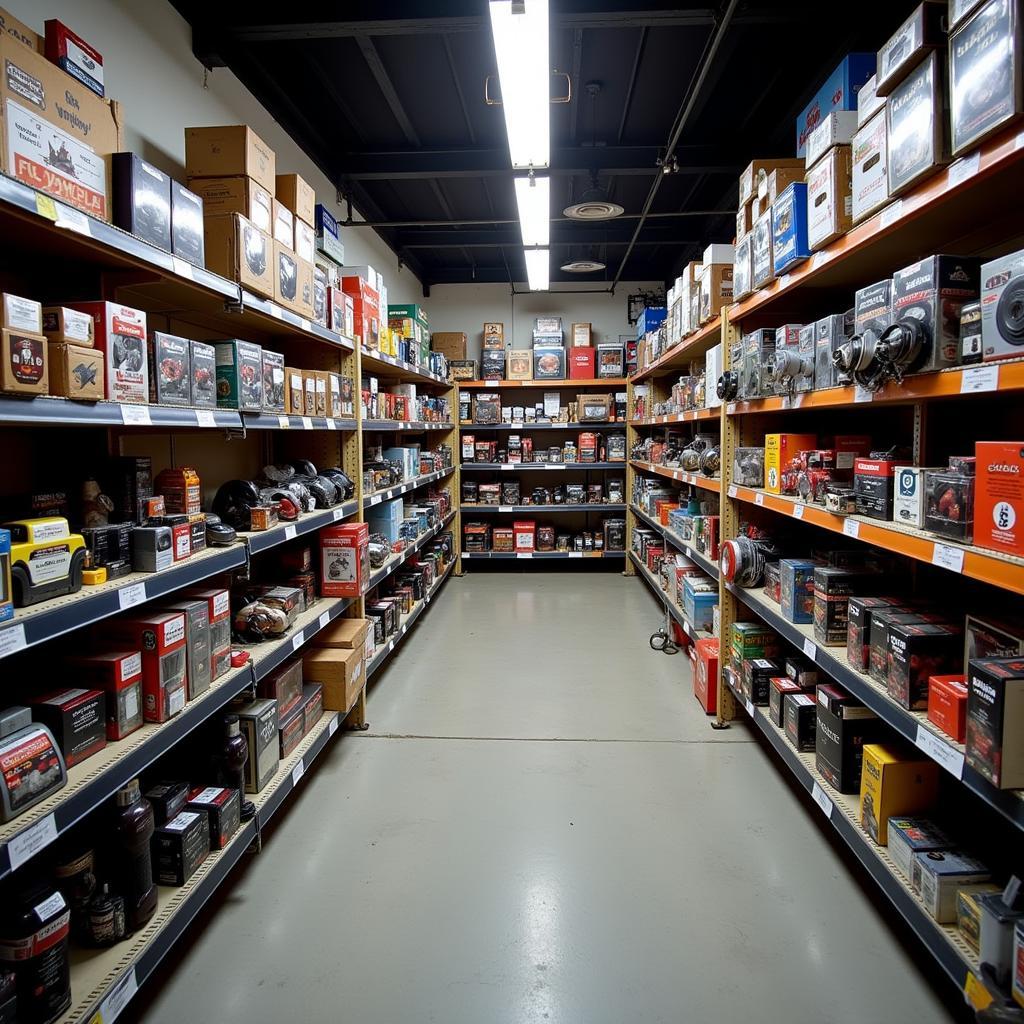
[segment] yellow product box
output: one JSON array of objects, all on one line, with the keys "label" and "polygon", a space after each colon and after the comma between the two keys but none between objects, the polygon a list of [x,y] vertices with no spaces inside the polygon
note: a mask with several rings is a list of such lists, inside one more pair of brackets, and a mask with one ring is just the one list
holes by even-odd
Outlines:
[{"label": "yellow product box", "polygon": [[775,433],[765,435],[764,475],[765,489],[772,493],[781,493],[781,472],[798,453],[799,451],[817,449],[817,437],[813,434]]},{"label": "yellow product box", "polygon": [[981,912],[976,897],[984,892],[1001,892],[1001,888],[993,883],[984,883],[967,890],[960,890],[957,895],[957,926],[963,940],[978,954],[980,947]]},{"label": "yellow product box", "polygon": [[936,800],[938,788],[938,764],[915,754],[905,753],[901,747],[882,744],[866,744],[863,748],[863,759],[860,798],[860,815],[862,827],[878,845],[886,846],[888,841],[888,819],[894,815],[911,815],[928,809]]}]

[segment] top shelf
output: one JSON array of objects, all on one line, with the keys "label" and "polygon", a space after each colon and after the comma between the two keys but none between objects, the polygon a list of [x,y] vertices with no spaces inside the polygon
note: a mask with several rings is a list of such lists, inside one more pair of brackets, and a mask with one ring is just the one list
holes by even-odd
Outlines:
[{"label": "top shelf", "polygon": [[770,314],[773,318],[808,308],[821,312],[814,304],[821,301],[823,292],[846,291],[850,305],[854,290],[881,279],[911,263],[937,251],[976,255],[989,251],[1012,248],[1018,232],[1013,214],[1019,207],[1020,170],[1024,149],[1024,133],[1017,128],[998,136],[953,163],[889,205],[768,286],[729,308],[729,323],[737,324],[755,315]]},{"label": "top shelf", "polygon": [[484,380],[462,381],[457,382],[457,386],[462,389],[476,388],[489,390],[494,389],[525,388],[548,389],[566,389],[580,387],[622,387],[626,385],[626,378],[614,378],[592,379],[516,380]]},{"label": "top shelf", "polygon": [[423,368],[403,361],[387,354],[361,347],[361,368],[364,374],[368,372],[378,374],[404,382],[413,382],[448,389],[452,386],[446,379]]},{"label": "top shelf", "polygon": [[630,378],[634,384],[639,383],[652,377],[663,375],[678,369],[703,354],[721,340],[721,318],[717,316],[702,328],[662,354],[657,360],[640,370]]}]

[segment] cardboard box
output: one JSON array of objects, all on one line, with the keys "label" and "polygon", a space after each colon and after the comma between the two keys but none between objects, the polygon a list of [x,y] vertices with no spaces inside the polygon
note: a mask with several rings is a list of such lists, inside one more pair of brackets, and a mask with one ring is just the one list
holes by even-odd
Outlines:
[{"label": "cardboard box", "polygon": [[533,350],[508,350],[507,355],[507,365],[506,378],[510,380],[531,380],[533,376]]},{"label": "cardboard box", "polygon": [[379,296],[376,290],[362,278],[348,273],[349,268],[345,268],[341,281],[342,291],[351,296],[353,303],[353,320],[354,332],[352,336],[358,339],[364,347],[374,351],[379,349],[380,341],[380,319]]},{"label": "cardboard box", "polygon": [[773,205],[778,197],[791,183],[802,183],[806,172],[805,163],[798,162],[795,166],[778,167],[763,175],[759,175],[757,187],[759,202]]},{"label": "cardboard box", "polygon": [[113,741],[123,739],[141,726],[143,721],[141,693],[142,679],[142,660],[140,651],[107,651],[70,658],[69,665],[73,667],[75,681],[87,687],[95,687],[105,692],[106,735],[108,740]]},{"label": "cardboard box", "polygon": [[93,319],[93,329],[96,346],[105,354],[106,397],[110,400],[125,403],[148,404],[149,398],[147,347],[147,320],[144,312],[117,303],[99,302],[71,303],[73,308],[90,315]]},{"label": "cardboard box", "polygon": [[153,877],[159,884],[167,886],[183,886],[195,873],[208,856],[210,851],[209,817],[204,811],[183,810],[169,821],[157,827],[152,838]]},{"label": "cardboard box", "polygon": [[276,188],[276,163],[274,151],[247,125],[195,127],[185,129],[185,166],[189,178],[219,178],[243,175],[254,179],[273,195]]},{"label": "cardboard box", "polygon": [[64,344],[52,344],[47,346],[48,394],[83,401],[98,401],[103,399],[105,394],[105,383],[103,353],[96,349]]},{"label": "cardboard box", "polygon": [[849,144],[832,147],[808,172],[806,177],[808,210],[808,240],[812,250],[817,251],[847,232],[852,225],[852,152]]},{"label": "cardboard box", "polygon": [[976,442],[976,461],[974,543],[978,546],[1016,556],[1024,555],[1024,442]]},{"label": "cardboard box", "polygon": [[880,109],[876,116],[859,128],[852,140],[851,149],[852,171],[851,185],[852,193],[852,222],[858,223],[884,205],[889,200],[887,165],[888,150],[885,112]]},{"label": "cardboard box", "polygon": [[80,763],[106,746],[106,695],[99,689],[71,688],[52,691],[30,701],[33,721],[39,722],[49,728],[64,756],[67,769]]},{"label": "cardboard box", "polygon": [[147,340],[147,344],[150,402],[170,406],[187,407],[190,403],[190,385],[191,379],[189,339],[159,331],[150,331]]},{"label": "cardboard box", "polygon": [[297,218],[294,223],[295,251],[299,259],[313,266],[316,256],[314,229],[308,224]]},{"label": "cardboard box", "polygon": [[44,53],[44,38],[0,6],[0,36],[9,37],[38,53]]},{"label": "cardboard box", "polygon": [[830,785],[844,793],[858,793],[860,789],[863,745],[883,738],[886,726],[874,713],[849,694],[832,684],[822,684],[817,687],[816,696],[818,701],[815,766]]},{"label": "cardboard box", "polygon": [[859,89],[876,70],[876,57],[874,53],[852,53],[846,56],[822,84],[815,95],[798,117],[796,123],[796,143],[798,156],[804,156],[807,138],[824,117],[834,110],[852,110],[856,108]]},{"label": "cardboard box", "polygon": [[312,316],[312,265],[300,260],[292,248],[274,239],[274,290],[273,297],[275,301],[301,315]]},{"label": "cardboard box", "polygon": [[365,618],[343,617],[337,619],[325,628],[319,631],[308,643],[313,647],[326,647],[350,650],[360,650],[364,645],[366,632],[369,624]]},{"label": "cardboard box", "polygon": [[279,243],[288,250],[295,250],[295,237],[294,216],[290,209],[276,198],[272,202],[272,233],[275,243]]},{"label": "cardboard box", "polygon": [[106,620],[101,625],[102,637],[127,643],[133,649],[142,652],[142,676],[143,717],[146,722],[164,722],[178,714],[184,707],[186,700],[187,654],[186,641],[186,621],[184,612],[167,612],[154,611],[137,616],[125,615]]},{"label": "cardboard box", "polygon": [[740,175],[739,184],[739,202],[741,206],[758,196],[759,192],[759,182],[767,177],[773,170],[790,170],[798,172],[802,172],[804,168],[804,161],[800,152],[797,158],[764,158],[752,160]]},{"label": "cardboard box", "polygon": [[113,220],[116,226],[150,244],[169,252],[172,246],[171,227],[171,180],[169,176],[134,153],[114,153],[111,158],[113,193]]},{"label": "cardboard box", "polygon": [[90,348],[95,344],[93,319],[89,314],[62,306],[47,306],[42,308],[42,332],[50,343],[61,343]]},{"label": "cardboard box", "polygon": [[570,343],[571,347],[590,347],[592,344],[592,323],[572,323],[570,333]]},{"label": "cardboard box", "polygon": [[929,52],[946,46],[946,22],[949,6],[946,0],[924,0],[878,51],[875,90],[877,96],[888,97]]},{"label": "cardboard box", "polygon": [[240,284],[244,288],[261,297],[273,298],[275,289],[274,243],[270,235],[260,230],[239,213],[224,216],[207,216],[204,221],[206,260],[207,269]]},{"label": "cardboard box", "polygon": [[294,216],[310,225],[314,222],[316,202],[315,191],[301,176],[295,173],[275,175],[275,198],[281,202]]},{"label": "cardboard box", "polygon": [[890,697],[902,707],[910,709],[926,709],[928,704],[928,680],[931,675],[955,671],[962,663],[962,633],[960,628],[925,622],[921,623],[895,623],[887,630],[887,691]]},{"label": "cardboard box", "polygon": [[966,749],[966,762],[995,786],[1005,789],[1024,788],[1024,744],[1020,741],[1024,733],[1024,658],[980,659],[969,662]]},{"label": "cardboard box", "polygon": [[917,854],[951,849],[953,844],[949,837],[928,819],[919,817],[905,817],[897,815],[889,818],[887,825],[887,838],[888,854],[899,872],[908,883],[912,880],[914,862]]},{"label": "cardboard box", "polygon": [[3,329],[0,333],[0,391],[14,394],[43,395],[48,393],[48,377],[49,347],[44,336]]},{"label": "cardboard box", "polygon": [[834,111],[825,116],[813,130],[808,138],[805,157],[808,168],[812,166],[834,146],[850,144],[857,129],[857,110]]},{"label": "cardboard box", "polygon": [[813,697],[804,692],[788,693],[783,699],[783,725],[787,740],[799,752],[810,752],[815,750],[816,742],[816,705]]},{"label": "cardboard box", "polygon": [[209,690],[212,682],[211,639],[208,602],[204,599],[196,598],[172,602],[166,606],[169,610],[182,611],[186,618],[186,645],[188,660],[188,667],[186,683],[188,700],[193,700]]},{"label": "cardboard box", "polygon": [[316,378],[315,371],[302,370],[303,404],[304,415],[311,417],[316,416]]},{"label": "cardboard box", "polygon": [[320,648],[310,651],[303,656],[303,672],[305,681],[319,683],[322,687],[324,709],[346,713],[351,709],[364,684],[364,643],[355,648]]},{"label": "cardboard box", "polygon": [[964,675],[932,675],[928,681],[928,691],[927,714],[930,721],[959,744],[965,742],[968,689]]},{"label": "cardboard box", "polygon": [[238,715],[240,728],[248,743],[249,755],[245,769],[245,792],[250,793],[259,793],[276,773],[279,762],[278,714],[276,700],[257,700],[250,702],[233,702],[229,707],[230,712]]},{"label": "cardboard box", "polygon": [[773,221],[772,209],[770,207],[765,213],[756,219],[751,236],[751,282],[753,290],[757,290],[774,280]]},{"label": "cardboard box", "polygon": [[264,186],[251,177],[238,176],[221,178],[189,178],[190,189],[203,200],[204,218],[225,216],[236,213],[243,215],[255,228],[268,235],[272,234],[273,221],[272,216],[273,195]]},{"label": "cardboard box", "polygon": [[774,274],[778,275],[808,258],[811,252],[808,237],[807,185],[802,182],[792,182],[779,194],[772,206],[772,244],[771,248]]},{"label": "cardboard box", "polygon": [[701,273],[699,295],[699,323],[703,325],[715,317],[725,305],[731,304],[733,297],[733,267],[731,261],[728,265],[718,264],[705,265]]},{"label": "cardboard box", "polygon": [[989,870],[978,860],[953,850],[916,853],[912,868],[912,884],[932,917],[941,924],[955,923],[958,892],[973,890],[979,883],[987,883],[991,876]]},{"label": "cardboard box", "polygon": [[936,801],[938,789],[938,764],[920,756],[906,754],[898,747],[890,744],[872,743],[864,746],[863,751],[860,796],[860,818],[862,826],[875,843],[886,847],[888,840],[888,819],[894,815],[911,815],[925,810]]},{"label": "cardboard box", "polygon": [[331,526],[320,531],[321,581],[321,595],[325,597],[361,597],[365,592],[369,582],[368,526],[363,522]]},{"label": "cardboard box", "polygon": [[948,115],[945,104],[944,70],[940,55],[933,51],[889,96],[886,106],[888,153],[887,169],[890,196],[898,196],[949,162]]},{"label": "cardboard box", "polygon": [[[754,289],[753,284],[753,261],[752,257],[753,243],[752,235],[748,232],[742,238],[737,241],[733,266],[733,296],[736,301],[740,300],[751,294]],[[689,298],[681,300],[688,313]]]},{"label": "cardboard box", "polygon": [[774,433],[765,435],[765,489],[771,493],[781,494],[781,473],[800,451],[817,449],[817,436],[813,434]]}]

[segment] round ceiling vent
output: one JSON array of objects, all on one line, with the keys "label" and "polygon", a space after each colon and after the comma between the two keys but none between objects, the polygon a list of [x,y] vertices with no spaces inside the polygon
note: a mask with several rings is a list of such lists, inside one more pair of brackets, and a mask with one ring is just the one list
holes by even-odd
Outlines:
[{"label": "round ceiling vent", "polygon": [[617,218],[625,212],[622,206],[607,200],[601,190],[593,190],[597,194],[585,193],[579,202],[567,207],[563,211],[564,216],[570,219],[581,221],[603,221]]},{"label": "round ceiling vent", "polygon": [[597,260],[587,259],[581,259],[568,262],[562,265],[560,269],[564,272],[573,273],[589,273],[601,271],[606,269],[606,264]]}]

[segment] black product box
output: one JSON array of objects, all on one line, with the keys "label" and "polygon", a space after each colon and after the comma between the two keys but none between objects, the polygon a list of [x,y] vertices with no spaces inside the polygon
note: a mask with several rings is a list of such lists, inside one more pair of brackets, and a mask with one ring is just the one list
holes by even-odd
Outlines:
[{"label": "black product box", "polygon": [[501,497],[500,504],[505,505],[519,505],[521,502],[521,496],[520,485],[518,481],[501,481]]},{"label": "black product box", "polygon": [[[307,736],[323,715],[323,689],[320,683],[304,685],[301,706],[301,710],[304,718],[303,733]],[[421,599],[426,590],[421,585],[417,589],[418,593],[417,600]]]},{"label": "black product box", "polygon": [[962,671],[962,630],[951,626],[931,623],[891,623],[887,630],[887,689],[889,696],[904,708],[925,710],[928,705],[929,678],[934,675],[954,674]]},{"label": "black product box", "polygon": [[504,379],[506,362],[504,349],[499,350],[482,350],[481,355],[481,377],[485,380],[499,380]]},{"label": "black product box", "polygon": [[190,405],[199,408],[216,408],[216,351],[213,345],[193,339],[190,343]]},{"label": "black product box", "polygon": [[546,345],[542,347],[536,345],[533,350],[533,374],[534,380],[543,380],[566,379],[566,361],[565,348],[561,346]]},{"label": "black product box", "polygon": [[134,525],[128,523],[91,527],[83,527],[80,531],[89,553],[89,567],[98,567],[125,560],[131,560],[131,533]]},{"label": "black product box", "polygon": [[153,495],[152,459],[147,456],[120,456],[111,460],[111,468],[108,485],[115,504],[112,517],[124,522],[130,522],[140,525],[146,520],[146,503]]},{"label": "black product box", "polygon": [[[908,341],[919,332],[924,336],[916,354],[901,365],[904,372],[931,372],[958,365],[960,361],[960,310],[965,303],[978,300],[980,284],[980,261],[972,258],[944,255],[934,255],[896,272],[892,280],[891,313],[892,323],[913,332],[907,334]],[[911,352],[919,346],[910,344]]]},{"label": "black product box", "polygon": [[814,633],[816,642],[825,646],[841,646],[847,643],[849,598],[871,584],[876,577],[863,572],[826,566],[814,568]]},{"label": "black product box", "polygon": [[793,679],[786,677],[772,677],[769,694],[768,715],[773,724],[780,728],[785,726],[785,711],[784,702],[786,697],[792,694],[812,692],[813,688],[808,689]]},{"label": "black product box", "polygon": [[820,673],[818,668],[811,660],[800,654],[790,654],[785,657],[784,666],[786,677],[800,685],[801,689],[812,690],[819,681]]},{"label": "black product box", "polygon": [[843,690],[831,684],[821,684],[817,689],[816,757],[815,762],[817,769],[831,786],[843,793],[859,793],[862,762],[863,745],[880,739],[884,736],[885,724],[869,709]]},{"label": "black product box", "polygon": [[304,711],[301,705],[297,704],[288,713],[279,718],[279,755],[281,759],[287,758],[297,747],[305,735],[304,723],[305,725]]},{"label": "black product box", "polygon": [[890,522],[893,518],[894,495],[895,461],[857,458],[854,463],[854,489],[856,509],[856,514]]},{"label": "black product box", "polygon": [[851,596],[848,603],[847,636],[847,660],[852,667],[861,672],[867,672],[869,665],[870,639],[870,628],[873,615],[879,612],[894,610],[901,607],[895,599],[884,597],[866,596]]},{"label": "black product box", "polygon": [[322,326],[327,327],[327,318],[328,314],[327,297],[328,280],[326,272],[321,266],[314,264],[313,279],[313,320]]},{"label": "black product box", "polygon": [[210,849],[218,850],[224,848],[240,826],[240,796],[237,788],[209,787],[198,787],[189,794],[186,810],[206,814],[208,821]]},{"label": "black product box", "polygon": [[190,390],[191,376],[189,339],[153,330],[148,337],[149,378],[150,402],[163,405],[184,407],[190,404]]},{"label": "black product box", "polygon": [[258,700],[232,706],[232,711],[238,715],[241,729],[248,742],[249,756],[245,771],[245,792],[250,793],[259,793],[275,774],[279,763],[278,720],[277,703],[273,700]]},{"label": "black product box", "polygon": [[954,155],[959,155],[1020,116],[1024,102],[1022,94],[1022,42],[1020,8],[1017,0],[990,0],[952,34],[949,41],[951,140]]},{"label": "black product box", "polygon": [[845,317],[841,314],[833,314],[820,319],[813,324],[815,357],[814,362],[814,389],[832,388],[837,382],[837,373],[831,355],[846,339],[846,328]]},{"label": "black product box", "polygon": [[891,94],[886,105],[887,136],[889,147],[887,169],[890,196],[897,196],[949,162],[948,141],[948,118],[945,106],[944,69],[942,55],[933,51]]},{"label": "black product box", "polygon": [[205,267],[204,207],[202,198],[177,181],[171,180],[171,234],[173,254],[199,267]]},{"label": "black product box", "polygon": [[780,675],[781,671],[779,664],[772,660],[765,658],[745,659],[742,664],[742,684],[744,697],[757,706],[768,706],[771,686],[771,678]]},{"label": "black product box", "polygon": [[199,512],[188,515],[190,527],[191,549],[193,556],[198,552],[206,549],[206,513]]},{"label": "black product box", "polygon": [[111,159],[111,169],[113,192],[113,219],[116,226],[157,247],[170,252],[172,247],[171,224],[171,178],[133,153],[114,153]]},{"label": "black product box", "polygon": [[174,781],[165,781],[155,784],[146,791],[145,796],[152,806],[154,811],[154,819],[157,826],[162,825],[176,816],[184,809],[189,793],[189,787],[187,783]]},{"label": "black product box", "polygon": [[188,881],[210,853],[211,841],[208,815],[201,811],[185,810],[155,830],[152,842],[154,876],[159,884],[173,886],[182,886]]},{"label": "black product box", "polygon": [[461,484],[461,499],[464,504],[476,504],[478,501],[478,485],[476,481],[463,481]]},{"label": "black product box", "polygon": [[817,712],[815,698],[805,693],[793,693],[785,695],[783,702],[784,731],[789,742],[797,750],[803,752],[814,751],[816,746],[816,734]]},{"label": "black product box", "polygon": [[[857,290],[855,296],[853,329],[856,334],[877,340],[889,324],[891,319],[891,307],[892,285],[891,277],[884,280]],[[851,378],[839,374],[836,381],[841,384],[851,384]]]},{"label": "black product box", "polygon": [[186,634],[186,646],[188,657],[188,668],[186,680],[188,700],[193,700],[209,689],[212,683],[212,652],[208,602],[204,600],[184,600],[168,604],[167,609],[185,612]]},{"label": "black product box", "polygon": [[106,695],[99,689],[73,688],[53,691],[31,701],[32,719],[49,728],[64,756],[65,764],[69,769],[105,747],[107,742],[106,727]]},{"label": "black product box", "polygon": [[1003,789],[1024,787],[1024,744],[1020,741],[1024,733],[1024,658],[980,659],[970,662],[968,669],[968,694],[966,740],[966,759],[968,764],[996,786]]},{"label": "black product box", "polygon": [[262,352],[263,406],[264,410],[275,413],[283,413],[285,409],[285,360],[283,354],[263,347]]},{"label": "black product box", "polygon": [[883,685],[887,685],[888,671],[888,633],[890,626],[927,621],[928,616],[921,612],[902,605],[887,609],[876,609],[871,616],[869,635],[868,672],[871,678]]},{"label": "black product box", "polygon": [[924,0],[878,51],[875,90],[876,95],[882,97],[890,95],[925,55],[932,51],[945,46],[948,5],[947,0]]}]

